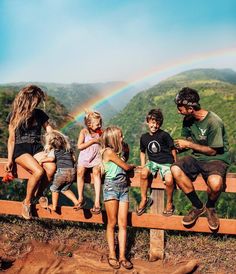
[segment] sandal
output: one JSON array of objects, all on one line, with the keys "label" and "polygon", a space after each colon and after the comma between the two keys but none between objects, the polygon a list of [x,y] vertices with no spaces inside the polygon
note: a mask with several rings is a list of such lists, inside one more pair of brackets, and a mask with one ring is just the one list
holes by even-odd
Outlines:
[{"label": "sandal", "polygon": [[41,198],[40,196],[39,203],[39,204],[42,208],[47,209],[48,209],[48,198],[43,196]]},{"label": "sandal", "polygon": [[86,204],[86,202],[84,201],[80,202],[78,202],[78,204],[73,206],[73,208],[76,212],[77,211],[81,209],[83,209]]},{"label": "sandal", "polygon": [[174,204],[170,210],[166,210],[166,208],[162,213],[162,215],[167,217],[172,216],[175,210],[175,207]]},{"label": "sandal", "polygon": [[108,257],[108,264],[114,269],[119,269],[120,267],[120,263],[116,258]]},{"label": "sandal", "polygon": [[153,202],[152,198],[149,197],[146,201],[145,205],[141,208],[137,208],[136,211],[137,216],[141,216],[145,211],[147,208],[148,207],[152,205],[153,203]]},{"label": "sandal", "polygon": [[133,267],[132,261],[131,263],[129,260],[125,259],[120,261],[120,265],[126,269],[132,269]]},{"label": "sandal", "polygon": [[90,209],[90,212],[93,214],[97,215],[101,213],[101,207],[95,207],[94,205],[94,207]]}]

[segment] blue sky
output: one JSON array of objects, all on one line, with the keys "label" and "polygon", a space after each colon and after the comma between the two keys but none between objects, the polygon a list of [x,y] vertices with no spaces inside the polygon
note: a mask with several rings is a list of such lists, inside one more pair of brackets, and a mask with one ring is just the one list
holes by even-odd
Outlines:
[{"label": "blue sky", "polygon": [[[113,81],[120,80],[128,81],[141,78],[150,71],[155,71],[169,63],[169,69],[163,74],[156,74],[145,80],[154,83],[163,78],[183,70],[205,67],[213,68],[232,68],[236,71],[236,0],[119,0],[0,0],[0,83],[27,81],[37,81],[67,83],[76,82],[80,83]],[[194,62],[189,61],[193,55],[199,56],[222,51],[222,54]],[[174,66],[179,60],[187,60],[182,66]],[[226,53],[231,47],[231,54]]]}]

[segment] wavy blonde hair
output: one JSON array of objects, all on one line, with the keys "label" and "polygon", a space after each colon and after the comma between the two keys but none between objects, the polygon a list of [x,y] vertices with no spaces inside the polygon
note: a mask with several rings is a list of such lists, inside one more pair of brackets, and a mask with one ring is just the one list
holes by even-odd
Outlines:
[{"label": "wavy blonde hair", "polygon": [[84,122],[87,127],[90,127],[91,124],[93,119],[99,119],[101,123],[102,126],[102,118],[100,113],[96,111],[86,110],[85,113]]},{"label": "wavy blonde hair", "polygon": [[34,85],[29,85],[21,89],[15,98],[12,107],[12,113],[10,121],[10,123],[13,127],[15,129],[19,127],[24,123],[26,123],[27,124],[29,120],[32,116],[34,109],[38,106],[40,102],[45,100],[45,94],[38,86]]},{"label": "wavy blonde hair", "polygon": [[69,140],[69,138],[57,130],[52,130],[44,135],[44,141],[45,145],[44,148],[46,152],[48,152],[53,149],[63,149],[67,151],[71,151],[71,146]]},{"label": "wavy blonde hair", "polygon": [[103,131],[102,138],[102,150],[106,149],[107,148],[111,148],[116,154],[120,154],[122,151],[122,145],[121,138],[122,132],[121,128],[114,126],[110,126],[112,127],[108,127]]}]

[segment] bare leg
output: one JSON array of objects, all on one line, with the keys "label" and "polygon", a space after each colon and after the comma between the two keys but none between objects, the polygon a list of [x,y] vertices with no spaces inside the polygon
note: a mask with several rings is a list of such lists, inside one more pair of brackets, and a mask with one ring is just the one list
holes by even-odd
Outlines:
[{"label": "bare leg", "polygon": [[94,166],[92,171],[93,173],[94,186],[95,192],[95,197],[94,206],[97,208],[101,207],[100,206],[100,201],[101,185],[101,174],[100,167],[96,166]]},{"label": "bare leg", "polygon": [[52,181],[54,174],[56,170],[56,164],[54,163],[44,163],[43,166],[44,171],[45,169],[45,173],[41,180],[41,181],[36,192],[36,196],[39,197],[43,196],[44,189],[45,190],[48,186],[51,181]]},{"label": "bare leg", "polygon": [[77,181],[78,195],[78,199],[79,203],[82,203],[84,199],[83,193],[84,187],[84,176],[86,168],[82,167],[78,167],[77,172]]},{"label": "bare leg", "polygon": [[56,211],[58,203],[59,196],[59,192],[52,191],[52,207],[50,207],[51,210]]},{"label": "bare leg", "polygon": [[27,183],[26,197],[25,198],[24,202],[26,205],[30,205],[32,197],[34,196],[35,190],[40,180],[44,174],[44,170],[43,169],[35,159],[29,154],[24,154],[20,156],[15,160],[17,164],[21,165],[24,168],[28,170],[32,174],[29,179]]},{"label": "bare leg", "polygon": [[143,208],[147,200],[148,181],[148,177],[150,174],[150,170],[145,167],[143,167],[141,173],[140,181],[141,193],[141,201],[139,205],[139,208]]},{"label": "bare leg", "polygon": [[65,190],[67,191],[62,191],[63,194],[75,204],[73,205],[78,205],[78,201],[76,197],[72,191],[70,190]]},{"label": "bare leg", "polygon": [[209,199],[213,201],[216,201],[221,193],[223,186],[223,178],[221,176],[217,175],[210,175],[208,178],[207,183],[208,187],[207,190]]},{"label": "bare leg", "polygon": [[192,181],[186,175],[179,167],[174,165],[174,166],[171,167],[171,171],[174,178],[177,184],[182,190],[185,194],[187,194],[193,191],[194,191],[194,189]]},{"label": "bare leg", "polygon": [[125,255],[126,249],[127,231],[127,220],[129,204],[128,202],[119,202],[118,218],[119,234],[118,232],[119,240],[119,251],[120,261],[126,259]]},{"label": "bare leg", "polygon": [[173,199],[174,187],[173,178],[171,173],[169,173],[165,175],[166,192],[167,198],[166,211],[170,211],[173,207]]},{"label": "bare leg", "polygon": [[105,201],[105,207],[107,215],[108,220],[107,225],[107,229],[106,234],[108,243],[109,251],[109,257],[112,258],[116,258],[115,247],[115,227],[117,222],[117,218],[118,212],[119,202],[116,200]]}]

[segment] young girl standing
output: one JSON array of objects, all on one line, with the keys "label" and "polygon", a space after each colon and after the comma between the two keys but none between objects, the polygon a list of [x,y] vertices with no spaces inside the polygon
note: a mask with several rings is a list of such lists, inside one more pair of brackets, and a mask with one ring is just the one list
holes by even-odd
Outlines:
[{"label": "young girl standing", "polygon": [[92,168],[92,172],[93,176],[95,192],[95,199],[93,208],[91,209],[91,213],[96,214],[100,214],[101,210],[100,203],[101,179],[101,171],[100,140],[100,135],[102,124],[102,118],[99,112],[87,112],[84,120],[86,128],[82,129],[79,135],[77,146],[80,151],[78,159],[77,178],[78,193],[79,199],[79,204],[78,209],[82,209],[85,205],[85,202],[83,194],[84,184],[84,176],[85,172],[88,168]]},{"label": "young girl standing", "polygon": [[53,130],[45,135],[45,152],[48,152],[47,157],[40,160],[41,164],[49,162],[56,162],[56,167],[57,167],[52,184],[50,188],[52,192],[52,205],[48,207],[54,211],[56,211],[60,192],[62,193],[74,203],[74,209],[77,209],[78,204],[78,200],[74,194],[70,189],[70,187],[75,180],[76,171],[74,166],[75,160],[74,155],[67,137],[57,130]]},{"label": "young girl standing", "polygon": [[[117,269],[121,266],[127,269],[131,269],[133,266],[131,262],[126,259],[125,253],[127,234],[127,219],[129,204],[128,190],[126,172],[133,169],[134,165],[128,164],[121,159],[123,138],[121,129],[117,127],[109,127],[103,132],[102,139],[102,160],[105,176],[103,194],[108,221],[106,234],[109,248],[109,252],[108,263],[112,268]],[[118,236],[119,242],[119,261],[116,257],[115,246],[115,228],[117,221],[119,228]]]}]

